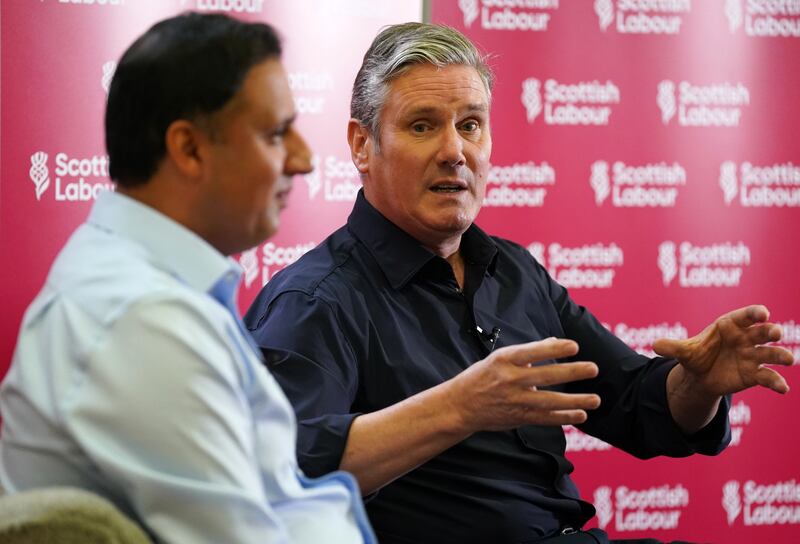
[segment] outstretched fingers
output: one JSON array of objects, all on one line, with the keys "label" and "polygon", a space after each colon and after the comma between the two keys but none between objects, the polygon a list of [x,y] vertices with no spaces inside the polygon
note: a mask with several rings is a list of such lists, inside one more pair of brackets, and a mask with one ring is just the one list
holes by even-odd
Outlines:
[{"label": "outstretched fingers", "polygon": [[789,386],[783,377],[777,372],[770,368],[762,366],[756,371],[755,378],[757,383],[762,386],[781,394],[786,394],[789,390]]},{"label": "outstretched fingers", "polygon": [[586,411],[598,408],[600,404],[600,399],[598,395],[590,394],[572,394],[550,391],[535,390],[525,392],[520,400],[526,409],[526,417],[529,424],[560,425],[581,423],[586,420],[587,415]]},{"label": "outstretched fingers", "polygon": [[574,356],[578,353],[578,344],[572,340],[552,338],[549,338],[544,340],[509,346],[499,349],[493,353],[490,357],[497,360],[511,363],[518,366],[528,366],[534,363],[549,360],[557,359]]},{"label": "outstretched fingers", "polygon": [[758,346],[753,349],[753,356],[756,362],[760,364],[773,364],[777,365],[790,366],[795,363],[793,353],[787,349],[777,346]]},{"label": "outstretched fingers", "polygon": [[598,374],[598,368],[596,364],[592,362],[571,362],[565,363],[552,364],[521,369],[518,383],[526,387],[544,387],[595,378]]},{"label": "outstretched fingers", "polygon": [[753,305],[741,308],[728,313],[722,318],[728,318],[741,328],[746,328],[758,323],[763,323],[767,321],[769,317],[769,311],[764,305]]}]

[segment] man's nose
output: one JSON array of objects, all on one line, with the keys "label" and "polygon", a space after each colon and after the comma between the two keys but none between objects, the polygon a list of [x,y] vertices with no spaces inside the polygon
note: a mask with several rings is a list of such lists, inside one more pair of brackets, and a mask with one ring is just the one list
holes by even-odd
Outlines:
[{"label": "man's nose", "polygon": [[440,165],[450,167],[462,166],[466,163],[466,159],[464,155],[464,141],[456,126],[450,126],[443,130],[440,136],[441,139],[437,159]]},{"label": "man's nose", "polygon": [[285,137],[286,159],[284,165],[284,174],[290,176],[309,173],[313,168],[311,151],[302,135],[295,129],[291,127]]}]

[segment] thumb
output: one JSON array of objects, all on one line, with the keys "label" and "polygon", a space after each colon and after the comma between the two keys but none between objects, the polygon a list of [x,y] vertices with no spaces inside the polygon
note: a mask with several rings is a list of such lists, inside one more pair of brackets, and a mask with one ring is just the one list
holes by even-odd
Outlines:
[{"label": "thumb", "polygon": [[687,340],[681,340],[665,338],[661,338],[656,340],[653,345],[653,349],[655,353],[663,357],[676,359],[680,360],[688,358],[689,352],[689,346]]}]

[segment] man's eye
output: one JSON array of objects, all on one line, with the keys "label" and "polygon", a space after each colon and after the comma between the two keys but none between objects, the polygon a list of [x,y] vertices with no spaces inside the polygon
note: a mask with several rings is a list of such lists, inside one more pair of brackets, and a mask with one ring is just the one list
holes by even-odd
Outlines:
[{"label": "man's eye", "polygon": [[474,132],[478,130],[480,125],[475,121],[468,121],[462,124],[462,129],[468,132]]},{"label": "man's eye", "polygon": [[418,133],[423,133],[428,130],[428,125],[427,125],[423,123],[415,123],[412,127],[413,132]]},{"label": "man's eye", "polygon": [[282,143],[286,135],[287,130],[283,129],[278,130],[274,130],[269,132],[265,135],[266,139],[270,144],[274,145],[278,145]]}]

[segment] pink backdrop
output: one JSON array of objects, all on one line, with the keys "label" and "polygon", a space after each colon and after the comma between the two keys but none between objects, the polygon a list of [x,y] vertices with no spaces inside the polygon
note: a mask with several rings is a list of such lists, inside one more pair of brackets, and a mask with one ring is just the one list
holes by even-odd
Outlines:
[{"label": "pink backdrop", "polygon": [[[497,77],[493,108],[494,155],[487,203],[478,221],[486,230],[526,245],[571,292],[629,344],[646,353],[655,337],[692,335],[724,311],[755,302],[767,304],[774,320],[785,325],[786,345],[800,355],[800,294],[792,288],[800,221],[800,150],[794,128],[800,119],[800,2],[787,0],[432,0],[431,19],[458,27],[492,54]],[[53,257],[88,211],[95,192],[108,186],[102,128],[105,91],[116,60],[129,43],[155,21],[186,9],[224,11],[276,24],[285,37],[285,60],[301,114],[299,124],[316,154],[316,172],[297,180],[279,235],[239,257],[246,274],[239,301],[244,309],[269,277],[315,245],[345,220],[359,185],[345,142],[350,86],[364,51],[381,25],[421,18],[419,1],[325,0],[3,0],[0,12],[1,59],[0,250],[4,290],[0,318],[0,377],[8,366],[23,311],[42,284]],[[638,461],[572,429],[567,430],[576,479],[585,497],[598,505],[597,523],[619,538],[654,535],[660,538],[739,543],[800,541],[800,442],[789,419],[800,406],[797,391],[784,398],[762,390],[736,396],[732,416],[735,443],[718,458]],[[791,386],[800,386],[797,367],[784,372]]]},{"label": "pink backdrop", "polygon": [[[693,335],[723,312],[751,303],[767,304],[774,320],[784,324],[787,346],[800,356],[800,295],[795,287],[800,235],[800,146],[795,132],[800,116],[800,3],[753,0],[561,0],[433,0],[432,19],[459,28],[492,55],[497,78],[493,99],[494,175],[479,222],[487,230],[525,244],[574,295],[629,344],[646,353],[656,337]],[[800,440],[794,432],[792,415],[800,409],[800,368],[783,372],[795,390],[785,398],[764,390],[736,395],[732,415],[734,444],[718,458],[636,460],[574,430],[567,431],[578,485],[599,510],[595,522],[620,539],[656,534],[657,538],[746,543],[800,543]]]}]

